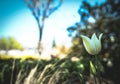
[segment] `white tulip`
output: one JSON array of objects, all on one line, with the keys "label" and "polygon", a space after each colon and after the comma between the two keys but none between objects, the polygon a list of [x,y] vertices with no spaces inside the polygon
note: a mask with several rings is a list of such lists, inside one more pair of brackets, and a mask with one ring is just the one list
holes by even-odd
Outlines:
[{"label": "white tulip", "polygon": [[83,42],[83,43],[85,47],[85,48],[89,54],[94,55],[98,54],[100,52],[101,48],[101,38],[103,34],[100,34],[99,39],[97,37],[95,33],[93,34],[91,39],[86,36],[82,35],[81,35]]}]

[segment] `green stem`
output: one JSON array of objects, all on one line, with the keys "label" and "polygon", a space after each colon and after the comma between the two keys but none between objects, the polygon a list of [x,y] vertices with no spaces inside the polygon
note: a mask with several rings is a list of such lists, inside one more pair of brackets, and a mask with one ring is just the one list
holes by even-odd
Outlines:
[{"label": "green stem", "polygon": [[95,84],[97,84],[97,82],[96,75],[94,75]]},{"label": "green stem", "polygon": [[99,84],[101,84],[101,80],[99,67],[99,61],[97,56],[96,54],[95,59],[96,71],[96,76],[98,79]]}]

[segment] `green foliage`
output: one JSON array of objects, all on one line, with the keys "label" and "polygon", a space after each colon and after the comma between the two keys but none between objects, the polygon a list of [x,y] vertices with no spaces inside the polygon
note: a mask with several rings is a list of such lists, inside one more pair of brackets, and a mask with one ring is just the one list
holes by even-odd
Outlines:
[{"label": "green foliage", "polygon": [[[9,84],[11,80],[10,77],[11,79],[11,73],[13,73],[12,82],[12,84],[15,83],[23,84],[27,83],[28,80],[29,84],[59,84],[63,83],[64,84],[68,84],[79,83],[84,82],[82,74],[84,70],[84,68],[81,62],[79,61],[74,62],[69,59],[71,58],[67,58],[59,60],[60,59],[55,58],[53,59],[48,61],[44,60],[36,61],[37,60],[33,60],[27,59],[29,60],[22,61],[19,59],[0,60],[1,61],[0,66],[1,67],[3,67],[0,70],[0,83],[5,84]],[[13,66],[14,64],[14,68],[12,68]],[[80,66],[81,64],[82,66],[82,67]],[[30,81],[29,79],[30,76]]]},{"label": "green foliage", "polygon": [[[80,7],[78,11],[78,12],[80,16],[80,22],[75,23],[75,26],[72,26],[68,28],[68,33],[69,31],[70,35],[73,39],[73,44],[72,50],[69,54],[69,56],[77,56],[81,57],[81,55],[84,59],[89,58],[90,58],[89,62],[92,58],[93,60],[93,56],[89,55],[85,50],[83,46],[82,41],[80,37],[80,35],[85,35],[90,36],[94,33],[96,33],[98,36],[101,33],[103,33],[102,42],[102,49],[98,57],[99,57],[99,60],[102,64],[101,70],[103,66],[104,68],[104,73],[101,73],[103,78],[104,76],[107,79],[113,80],[116,83],[114,84],[118,84],[120,83],[119,79],[120,71],[119,65],[120,67],[120,54],[119,56],[120,47],[119,42],[120,44],[120,29],[119,31],[120,23],[120,0],[105,0],[107,1],[101,4],[98,4],[99,1],[96,2],[96,5],[92,5],[86,0],[84,0],[82,5]],[[109,66],[107,65],[110,60],[112,65],[113,63],[113,66]],[[90,18],[94,19],[94,22],[88,19]],[[75,32],[75,35],[73,36],[72,37],[72,32]],[[89,68],[88,66],[87,68]],[[117,76],[116,74],[117,72]],[[88,73],[89,75],[89,72]]]},{"label": "green foliage", "polygon": [[95,66],[92,62],[91,60],[90,62],[90,69],[92,74],[96,74],[96,70]]},{"label": "green foliage", "polygon": [[17,49],[21,49],[19,50],[23,49],[21,45],[16,39],[12,37],[7,37],[9,38],[5,37],[7,38],[3,37],[1,38],[0,39],[0,50],[4,50]]},{"label": "green foliage", "polygon": [[0,38],[0,50],[4,49],[2,50],[8,50],[9,46],[9,44],[8,39],[4,38]]}]

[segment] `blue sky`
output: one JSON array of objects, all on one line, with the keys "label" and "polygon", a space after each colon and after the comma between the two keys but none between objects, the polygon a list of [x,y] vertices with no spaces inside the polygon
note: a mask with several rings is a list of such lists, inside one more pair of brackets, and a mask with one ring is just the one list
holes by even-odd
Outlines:
[{"label": "blue sky", "polygon": [[[33,16],[32,15],[31,11],[29,10],[24,2],[24,0],[0,0],[0,33],[0,37],[7,36],[12,36],[16,38],[24,47],[35,47],[37,45],[38,39],[38,33],[39,33],[37,25],[35,20]],[[68,33],[66,29],[67,28],[77,22],[79,22],[80,18],[77,12],[80,5],[80,1],[82,0],[64,0],[64,1],[61,7],[50,16],[50,17],[46,19],[45,24],[42,41],[44,47],[45,47],[49,46],[50,48],[53,41],[53,39],[55,39],[57,44],[60,45],[66,44],[64,45],[68,46],[72,43],[70,43],[71,40],[69,36],[68,38]],[[92,3],[98,0],[91,0],[91,4]]]},{"label": "blue sky", "polygon": [[[28,47],[33,47],[37,45],[38,39],[38,28],[35,20],[30,11],[22,0],[18,0],[18,2],[11,2],[7,0],[9,2],[1,1],[2,5],[3,4],[1,8],[2,8],[2,12],[3,12],[0,18],[1,18],[1,22],[3,23],[1,27],[0,36],[12,36],[16,38],[23,46]],[[68,34],[66,28],[72,25],[77,21],[79,21],[79,14],[78,16],[77,11],[79,7],[79,1],[77,0],[75,1],[77,2],[73,2],[73,0],[70,1],[72,2],[69,2],[65,1],[59,9],[59,10],[53,13],[50,17],[46,19],[45,23],[45,27],[44,29],[42,42],[44,46],[51,46],[53,39],[55,39],[57,44],[60,45],[65,44],[69,46],[70,44],[70,37],[69,39]],[[15,1],[17,0],[12,0]],[[15,4],[18,3],[20,4]],[[10,10],[9,8],[10,6]],[[6,10],[3,10],[4,9]]]}]

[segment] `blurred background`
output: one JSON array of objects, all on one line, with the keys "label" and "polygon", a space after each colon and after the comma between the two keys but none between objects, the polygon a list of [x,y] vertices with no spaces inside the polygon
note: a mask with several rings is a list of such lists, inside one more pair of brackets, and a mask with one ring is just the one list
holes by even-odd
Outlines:
[{"label": "blurred background", "polygon": [[[82,42],[80,35],[85,35],[91,37],[93,33],[96,33],[98,37],[103,32],[102,43],[102,49],[98,57],[100,62],[100,66],[101,76],[106,84],[120,84],[120,77],[119,79],[120,72],[120,31],[119,26],[120,28],[120,0],[0,0],[0,60],[1,62],[0,67],[4,67],[0,71],[0,84],[8,84],[4,81],[9,79],[5,76],[8,72],[10,78],[8,82],[11,84],[19,84],[23,82],[26,83],[25,78],[30,75],[30,72],[36,65],[41,72],[45,72],[47,73],[41,76],[46,79],[39,79],[45,84],[46,84],[44,80],[49,80],[49,84],[58,84],[61,80],[65,84],[78,84],[82,81],[89,82],[93,81],[90,75],[91,73],[89,69],[90,68],[89,63],[90,60],[94,60],[94,56],[88,54],[84,48]],[[22,74],[19,78],[18,75],[22,69],[21,73],[26,73],[26,76],[22,76]],[[31,68],[30,66],[32,63],[27,61],[28,59],[33,60]],[[45,71],[46,67],[52,71],[50,74],[46,69]],[[65,73],[61,74],[54,75],[55,71],[57,73]],[[46,76],[53,77],[53,79],[46,78]],[[49,64],[51,64],[53,68],[48,67]],[[35,82],[36,80],[34,78],[36,75],[32,76]],[[28,80],[30,84],[38,84],[36,83],[30,83],[30,80]],[[58,78],[58,79],[53,80],[54,78],[54,76]],[[12,71],[12,76],[10,72],[7,71]],[[40,63],[36,63],[37,60]],[[27,66],[29,68],[24,68]],[[60,76],[63,75],[63,78]],[[68,81],[71,80],[71,83]],[[7,63],[11,65],[7,65]],[[84,84],[86,83],[81,83]]]}]

